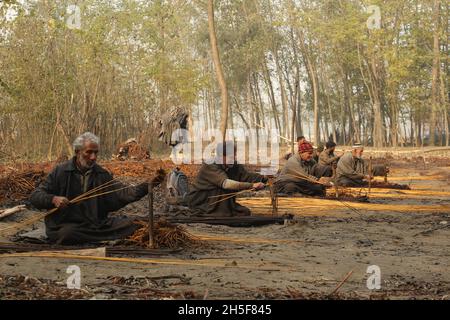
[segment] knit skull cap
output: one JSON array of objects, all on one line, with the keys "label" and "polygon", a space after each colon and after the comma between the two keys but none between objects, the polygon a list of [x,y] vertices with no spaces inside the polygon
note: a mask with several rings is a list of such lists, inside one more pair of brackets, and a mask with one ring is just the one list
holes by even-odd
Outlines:
[{"label": "knit skull cap", "polygon": [[304,143],[300,144],[299,148],[299,152],[301,153],[308,152],[312,152],[313,150],[313,145],[312,147],[311,143],[307,142],[302,142]]}]

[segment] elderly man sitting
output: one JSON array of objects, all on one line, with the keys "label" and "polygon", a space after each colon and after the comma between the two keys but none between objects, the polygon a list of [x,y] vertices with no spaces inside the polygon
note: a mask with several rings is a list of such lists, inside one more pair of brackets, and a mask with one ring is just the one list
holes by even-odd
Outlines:
[{"label": "elderly man sitting", "polygon": [[321,176],[318,170],[317,164],[313,159],[313,148],[311,144],[307,142],[303,142],[300,146],[299,153],[289,159],[274,183],[275,189],[278,193],[292,194],[299,193],[314,196],[325,196],[325,187],[331,185],[328,179]]},{"label": "elderly man sitting", "polygon": [[108,217],[108,213],[119,209],[130,203],[138,200],[148,193],[148,183],[143,183],[136,186],[127,188],[122,184],[118,182],[111,183],[108,188],[102,189],[99,193],[116,190],[118,191],[94,197],[75,204],[70,204],[70,200],[90,190],[113,180],[112,175],[96,163],[97,155],[99,148],[99,138],[91,133],[87,132],[76,138],[73,144],[75,155],[72,159],[61,164],[52,170],[44,182],[31,194],[30,201],[36,208],[43,209],[59,208],[58,210],[45,218],[46,233],[49,240],[58,244],[77,244],[117,239],[129,236],[138,228],[130,219],[114,217]]},{"label": "elderly man sitting", "polygon": [[344,154],[338,162],[336,172],[338,185],[348,187],[360,187],[367,186],[369,180],[373,179],[373,176],[381,176],[385,175],[387,168],[382,165],[373,166],[372,171],[370,172],[368,165],[362,157],[364,147],[360,144],[354,144],[351,151]]}]

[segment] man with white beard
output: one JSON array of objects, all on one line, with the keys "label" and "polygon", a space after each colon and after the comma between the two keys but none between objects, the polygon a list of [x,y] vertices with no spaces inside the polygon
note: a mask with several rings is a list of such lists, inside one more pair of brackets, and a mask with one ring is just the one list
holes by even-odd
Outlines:
[{"label": "man with white beard", "polygon": [[369,181],[375,176],[380,176],[384,175],[387,170],[385,166],[380,165],[374,166],[370,173],[369,171],[368,164],[362,158],[364,147],[360,144],[356,144],[352,146],[352,151],[344,154],[339,160],[337,164],[337,168],[336,172],[337,178],[337,185],[341,186],[350,187],[360,187],[367,186]]},{"label": "man with white beard", "polygon": [[38,209],[51,209],[55,208],[59,209],[45,218],[46,235],[50,241],[59,244],[78,244],[112,240],[124,238],[132,234],[138,227],[132,220],[126,217],[109,217],[109,213],[117,210],[132,202],[137,201],[148,193],[148,183],[144,182],[132,187],[128,187],[117,181],[108,185],[100,193],[106,194],[93,197],[72,205],[70,201],[88,191],[111,182],[113,178],[111,174],[96,163],[99,146],[99,138],[92,133],[86,132],[75,139],[73,143],[75,154],[73,158],[55,167],[42,184],[35,189],[30,198],[31,203]]}]

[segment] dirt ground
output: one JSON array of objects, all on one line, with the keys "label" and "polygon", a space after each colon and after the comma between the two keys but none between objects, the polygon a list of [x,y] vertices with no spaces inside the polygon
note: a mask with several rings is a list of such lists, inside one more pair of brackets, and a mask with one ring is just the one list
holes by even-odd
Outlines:
[{"label": "dirt ground", "polygon": [[[343,206],[336,200],[315,209],[308,209],[309,198],[303,198],[306,208],[284,209],[294,215],[294,221],[287,224],[248,228],[236,228],[198,224],[186,225],[189,232],[203,238],[198,246],[184,249],[178,253],[156,258],[143,258],[138,261],[97,261],[81,259],[29,257],[0,257],[0,299],[193,299],[439,299],[450,299],[450,178],[450,159],[424,162],[390,161],[391,171],[389,181],[410,185],[412,190],[388,190],[385,194],[374,191],[369,203],[381,205],[390,204],[392,209],[380,210],[360,208],[356,211]],[[67,267],[77,264],[81,271],[81,290],[67,290]],[[148,207],[147,198],[121,209],[121,214],[146,217]],[[367,273],[367,267],[377,265],[381,272],[381,289],[368,289],[367,282],[371,274]],[[26,210],[0,221],[0,227],[33,215],[34,211]],[[158,192],[156,209],[159,214],[166,214],[162,192]],[[139,181],[139,173],[125,175],[121,178],[128,182]],[[352,273],[335,294],[331,294],[350,271]],[[404,208],[411,205],[411,211]],[[187,175],[193,176],[194,170]],[[9,239],[0,239],[3,243]]]}]

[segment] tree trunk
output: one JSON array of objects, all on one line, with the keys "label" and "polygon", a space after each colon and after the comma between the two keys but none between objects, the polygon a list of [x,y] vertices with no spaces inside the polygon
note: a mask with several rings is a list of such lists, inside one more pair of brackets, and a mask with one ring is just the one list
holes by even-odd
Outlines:
[{"label": "tree trunk", "polygon": [[214,0],[208,0],[208,24],[209,36],[211,44],[211,48],[214,65],[215,66],[217,79],[220,87],[221,93],[221,124],[220,124],[222,135],[223,141],[225,141],[228,118],[228,92],[226,83],[221,64],[219,52],[217,42],[214,20]]},{"label": "tree trunk", "polygon": [[313,124],[314,138],[314,142],[317,147],[320,140],[319,121],[319,117],[318,94],[318,90],[317,73],[311,57],[306,46],[305,40],[302,33],[299,31],[299,35],[300,45],[302,50],[302,54],[306,64],[313,94],[313,102],[314,120]]},{"label": "tree trunk", "polygon": [[433,39],[433,55],[432,78],[431,103],[430,128],[430,145],[434,146],[436,143],[436,121],[437,113],[439,106],[439,81],[440,59],[439,36],[440,0],[434,0],[433,17],[434,24]]},{"label": "tree trunk", "polygon": [[264,63],[265,78],[268,88],[269,97],[271,102],[274,120],[275,120],[276,129],[278,130],[279,134],[281,134],[281,126],[277,108],[275,98],[273,87],[271,79],[269,70],[266,64]]},{"label": "tree trunk", "polygon": [[282,131],[281,135],[282,135],[289,138],[288,136],[289,132],[289,128],[287,100],[284,81],[283,78],[282,70],[280,64],[278,56],[278,54],[275,50],[274,55],[275,61],[277,69],[277,72],[279,80],[281,96],[282,107],[283,117],[282,116],[283,122]]}]

